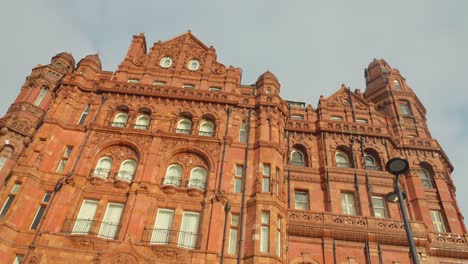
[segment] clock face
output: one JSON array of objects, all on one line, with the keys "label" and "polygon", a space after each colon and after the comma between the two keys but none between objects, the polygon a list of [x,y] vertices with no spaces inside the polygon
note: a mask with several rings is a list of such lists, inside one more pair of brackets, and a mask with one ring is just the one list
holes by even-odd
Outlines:
[{"label": "clock face", "polygon": [[173,62],[171,58],[169,57],[166,57],[162,58],[160,62],[160,66],[164,68],[169,68],[172,64]]},{"label": "clock face", "polygon": [[198,70],[200,66],[200,62],[197,60],[193,59],[188,62],[187,67],[190,71],[194,71]]}]

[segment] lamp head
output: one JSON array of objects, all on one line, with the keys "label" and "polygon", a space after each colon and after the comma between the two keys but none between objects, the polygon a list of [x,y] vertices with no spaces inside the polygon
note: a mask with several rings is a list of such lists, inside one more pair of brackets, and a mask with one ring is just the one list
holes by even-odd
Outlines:
[{"label": "lamp head", "polygon": [[387,171],[394,175],[398,175],[408,170],[409,166],[408,160],[397,157],[389,160],[386,164],[386,166],[385,166]]}]

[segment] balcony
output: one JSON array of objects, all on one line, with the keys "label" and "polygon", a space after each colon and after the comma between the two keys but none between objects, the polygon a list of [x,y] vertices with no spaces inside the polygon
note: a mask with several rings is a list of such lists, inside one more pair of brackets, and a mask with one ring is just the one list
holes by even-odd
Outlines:
[{"label": "balcony", "polygon": [[200,131],[197,133],[201,136],[206,136],[210,137],[214,136],[214,132],[210,131]]},{"label": "balcony", "polygon": [[[337,214],[320,212],[315,212],[296,210],[290,210],[288,213],[288,224],[287,231],[290,235],[308,237],[327,237],[342,240],[363,242],[372,239],[378,242],[395,245],[407,245],[407,240],[404,225],[402,221],[385,218],[378,218],[361,216]],[[417,246],[424,246],[427,242],[427,231],[425,225],[421,222],[412,221],[411,224],[414,236]]]},{"label": "balcony", "polygon": [[120,172],[116,173],[115,178],[117,180],[127,182],[129,183],[132,182],[134,176],[134,172],[132,171],[118,171]]},{"label": "balcony", "polygon": [[64,223],[62,227],[61,232],[73,235],[88,235],[95,236],[106,239],[116,239],[120,230],[121,226],[119,223],[105,222],[96,221],[89,219],[65,219]]},{"label": "balcony", "polygon": [[189,129],[184,129],[176,128],[176,133],[185,134],[191,134],[191,130]]},{"label": "balcony", "polygon": [[148,130],[149,126],[148,128],[148,125],[144,125],[134,124],[133,127],[133,129],[146,130]]},{"label": "balcony", "polygon": [[299,166],[303,167],[305,166],[305,162],[303,161],[299,161],[291,160],[291,165],[295,166]]},{"label": "balcony", "polygon": [[193,188],[201,190],[205,190],[206,186],[206,181],[204,180],[194,179],[190,179],[187,183],[187,188]]},{"label": "balcony", "polygon": [[186,232],[177,230],[163,229],[153,229],[145,228],[143,235],[142,241],[151,245],[172,245],[188,249],[200,249],[201,239],[201,235],[194,233]]},{"label": "balcony", "polygon": [[97,168],[92,171],[91,175],[93,178],[97,178],[105,180],[109,179],[108,178],[110,173],[110,169]]},{"label": "balcony", "polygon": [[111,122],[111,126],[114,127],[124,128],[126,127],[126,123],[120,122]]},{"label": "balcony", "polygon": [[163,185],[166,186],[171,186],[180,187],[181,185],[181,178],[177,176],[166,176],[163,180]]},{"label": "balcony", "polygon": [[337,162],[336,165],[336,167],[341,168],[351,168],[351,164],[349,163]]},{"label": "balcony", "polygon": [[381,171],[381,170],[380,166],[370,165],[366,165],[365,168],[366,170],[375,171]]}]

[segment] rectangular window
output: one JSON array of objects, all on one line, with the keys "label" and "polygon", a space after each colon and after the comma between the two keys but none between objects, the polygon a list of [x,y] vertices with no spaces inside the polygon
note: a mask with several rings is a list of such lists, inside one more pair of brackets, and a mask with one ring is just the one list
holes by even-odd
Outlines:
[{"label": "rectangular window", "polygon": [[150,244],[167,244],[170,242],[169,240],[171,236],[171,230],[173,219],[174,214],[174,210],[170,209],[158,209],[153,231]]},{"label": "rectangular window", "polygon": [[131,83],[139,83],[139,80],[137,79],[128,79],[128,81],[126,82]]},{"label": "rectangular window", "polygon": [[367,124],[369,122],[365,119],[361,119],[357,118],[356,120],[356,124],[357,123]]},{"label": "rectangular window", "polygon": [[88,234],[93,224],[96,211],[99,203],[98,201],[90,200],[84,200],[82,204],[73,228],[72,233],[73,234]]},{"label": "rectangular window", "polygon": [[295,191],[295,209],[300,210],[309,210],[309,203],[308,192],[302,191]]},{"label": "rectangular window", "polygon": [[158,86],[165,86],[166,84],[166,82],[162,81],[156,81],[152,84]]},{"label": "rectangular window", "polygon": [[178,245],[185,248],[193,249],[197,246],[198,242],[199,213],[191,212],[184,212],[179,235]]},{"label": "rectangular window", "polygon": [[219,87],[211,87],[210,86],[209,91],[216,92],[222,91],[223,90]]},{"label": "rectangular window", "polygon": [[240,127],[239,136],[239,142],[241,143],[245,143],[246,141],[247,132],[246,131],[246,124],[243,120]]},{"label": "rectangular window", "polygon": [[263,164],[263,173],[262,188],[262,192],[270,192],[270,165],[268,164]]},{"label": "rectangular window", "polygon": [[2,219],[6,214],[11,206],[16,195],[18,193],[21,186],[21,184],[19,183],[15,183],[8,196],[0,212],[0,219]]},{"label": "rectangular window", "polygon": [[430,210],[430,213],[434,228],[434,231],[439,233],[443,233],[447,232],[447,230],[445,222],[443,217],[441,211],[435,210]]},{"label": "rectangular window", "polygon": [[231,226],[230,230],[229,239],[228,254],[236,254],[237,250],[238,229],[239,225],[239,215],[235,214],[232,214],[231,217]]},{"label": "rectangular window", "polygon": [[235,177],[234,190],[235,193],[241,193],[242,191],[242,184],[243,166],[241,165],[236,165]]},{"label": "rectangular window", "polygon": [[275,188],[276,194],[279,198],[280,195],[279,190],[280,177],[279,179],[280,172],[281,171],[277,168],[275,172]]},{"label": "rectangular window", "polygon": [[184,84],[183,83],[182,88],[193,89],[195,86],[192,84]]},{"label": "rectangular window", "polygon": [[7,158],[5,157],[0,157],[0,171],[1,171],[5,164],[7,160]]},{"label": "rectangular window", "polygon": [[77,124],[79,125],[83,125],[89,113],[90,109],[90,104],[87,104]]},{"label": "rectangular window", "polygon": [[410,107],[408,103],[406,102],[402,103],[400,103],[400,110],[402,115],[407,116],[412,116],[412,112]]},{"label": "rectangular window", "polygon": [[352,215],[356,215],[356,212],[354,195],[353,193],[343,192],[341,193],[342,209],[342,213]]},{"label": "rectangular window", "polygon": [[99,237],[101,237],[111,239],[115,239],[118,234],[118,232],[120,228],[120,220],[123,212],[124,206],[124,204],[116,203],[109,203],[106,210],[99,232]]},{"label": "rectangular window", "polygon": [[42,87],[39,94],[38,95],[35,100],[34,105],[36,106],[40,106],[41,103],[43,99],[46,95],[48,91],[49,90],[45,87]]},{"label": "rectangular window", "polygon": [[337,121],[343,121],[343,118],[338,116],[331,116],[330,120]]},{"label": "rectangular window", "polygon": [[30,228],[33,230],[35,230],[39,224],[41,220],[47,206],[51,197],[52,193],[48,192],[46,192],[41,202],[40,206],[32,223]]},{"label": "rectangular window", "polygon": [[22,260],[23,260],[23,256],[21,255],[16,255],[15,259],[14,260],[13,264],[21,264]]},{"label": "rectangular window", "polygon": [[374,217],[381,218],[387,218],[387,209],[386,211],[385,201],[384,197],[378,196],[372,196],[372,203],[373,207]]},{"label": "rectangular window", "polygon": [[277,239],[276,252],[277,256],[281,257],[282,247],[281,248],[282,243],[281,238],[281,226],[282,220],[278,215],[277,224]]},{"label": "rectangular window", "polygon": [[291,119],[296,120],[304,120],[304,117],[301,115],[293,115],[292,114]]},{"label": "rectangular window", "polygon": [[73,148],[73,146],[67,146],[56,170],[56,172],[60,173],[64,170],[67,163],[68,159],[70,156],[72,152]]},{"label": "rectangular window", "polygon": [[269,230],[270,216],[269,212],[263,212],[262,211],[261,216],[260,245],[260,252],[264,253],[268,253],[269,251]]}]

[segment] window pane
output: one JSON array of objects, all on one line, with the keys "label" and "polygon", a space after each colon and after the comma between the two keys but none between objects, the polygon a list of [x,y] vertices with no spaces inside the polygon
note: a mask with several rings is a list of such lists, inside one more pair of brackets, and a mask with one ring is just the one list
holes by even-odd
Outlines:
[{"label": "window pane", "polygon": [[14,196],[8,196],[8,197],[3,207],[1,212],[0,213],[0,219],[4,217],[8,211],[14,199]]},{"label": "window pane", "polygon": [[354,198],[354,194],[350,193],[341,193],[342,205],[342,210],[344,214],[356,215],[355,202]]},{"label": "window pane", "polygon": [[229,243],[228,250],[228,254],[235,254],[237,250],[237,242],[238,230],[234,228],[231,228],[230,230]]},{"label": "window pane", "polygon": [[35,217],[31,226],[31,229],[35,230],[37,227],[42,218],[43,214],[45,210],[46,206],[43,205],[39,208],[38,212],[37,212]]},{"label": "window pane", "polygon": [[123,204],[113,203],[109,203],[100,228],[99,232],[99,236],[102,237],[111,239],[115,239],[116,236],[118,232],[120,225],[120,221],[124,206]]},{"label": "window pane", "polygon": [[88,114],[89,114],[90,107],[89,103],[85,108],[78,122],[78,125],[83,125],[86,119]]},{"label": "window pane", "polygon": [[430,212],[432,221],[433,223],[435,232],[439,232],[444,233],[447,231],[446,228],[445,222],[440,211],[431,210]]},{"label": "window pane", "polygon": [[264,252],[264,253],[269,251],[269,227],[265,226],[263,226],[261,227],[260,242],[260,252]]},{"label": "window pane", "polygon": [[34,101],[34,105],[39,106],[41,103],[46,94],[47,94],[48,90],[48,89],[44,87],[42,88],[41,88],[40,92],[36,98],[35,103]]},{"label": "window pane", "polygon": [[21,264],[22,260],[23,260],[23,256],[19,255],[18,254],[15,258],[14,262],[12,263],[15,264]]},{"label": "window pane", "polygon": [[295,209],[300,210],[308,210],[308,193],[306,192],[295,191]]},{"label": "window pane", "polygon": [[168,209],[159,209],[156,218],[150,244],[166,244],[169,242],[171,231],[172,224],[173,220],[174,210]]},{"label": "window pane", "polygon": [[402,114],[403,115],[407,116],[411,116],[412,114],[410,107],[408,103],[400,103],[400,110]]},{"label": "window pane", "polygon": [[375,217],[382,218],[386,218],[387,216],[386,208],[385,205],[384,198],[379,196],[372,196],[372,202],[374,214]]},{"label": "window pane", "polygon": [[238,226],[239,222],[239,215],[234,215],[234,213],[231,217],[231,225],[236,226]]},{"label": "window pane", "polygon": [[269,216],[270,218],[269,212],[262,212],[261,217],[261,223],[264,224],[269,224]]},{"label": "window pane", "polygon": [[5,157],[0,157],[0,171],[1,171],[3,167],[6,162],[7,158]]},{"label": "window pane", "polygon": [[46,193],[43,198],[42,202],[44,203],[48,203],[51,197],[51,193]]},{"label": "window pane", "polygon": [[270,192],[270,178],[263,178],[262,188],[262,192]]},{"label": "window pane", "polygon": [[277,256],[281,256],[281,232],[279,231],[277,231],[277,241],[276,250],[277,252],[276,251]]},{"label": "window pane", "polygon": [[245,143],[246,141],[246,123],[243,121],[240,127],[239,138],[239,142],[241,143]]},{"label": "window pane", "polygon": [[242,180],[240,179],[235,179],[235,183],[234,192],[237,193],[241,193],[241,187],[242,189],[241,183],[242,185]]},{"label": "window pane", "polygon": [[183,216],[182,222],[180,230],[179,239],[178,245],[182,247],[190,248],[194,249],[197,245],[198,232],[199,218],[199,213],[185,212]]},{"label": "window pane", "polygon": [[12,194],[16,194],[18,193],[21,186],[21,184],[14,184],[14,185],[10,193]]},{"label": "window pane", "polygon": [[84,200],[79,213],[76,220],[74,227],[72,231],[72,234],[88,234],[91,227],[93,223],[94,217],[98,206],[98,202],[97,201],[89,200]]},{"label": "window pane", "polygon": [[268,175],[269,177],[270,173],[270,165],[266,164],[263,164],[263,175]]},{"label": "window pane", "polygon": [[239,165],[236,166],[236,171],[235,175],[238,176],[240,176],[241,178],[243,171],[243,166]]}]

